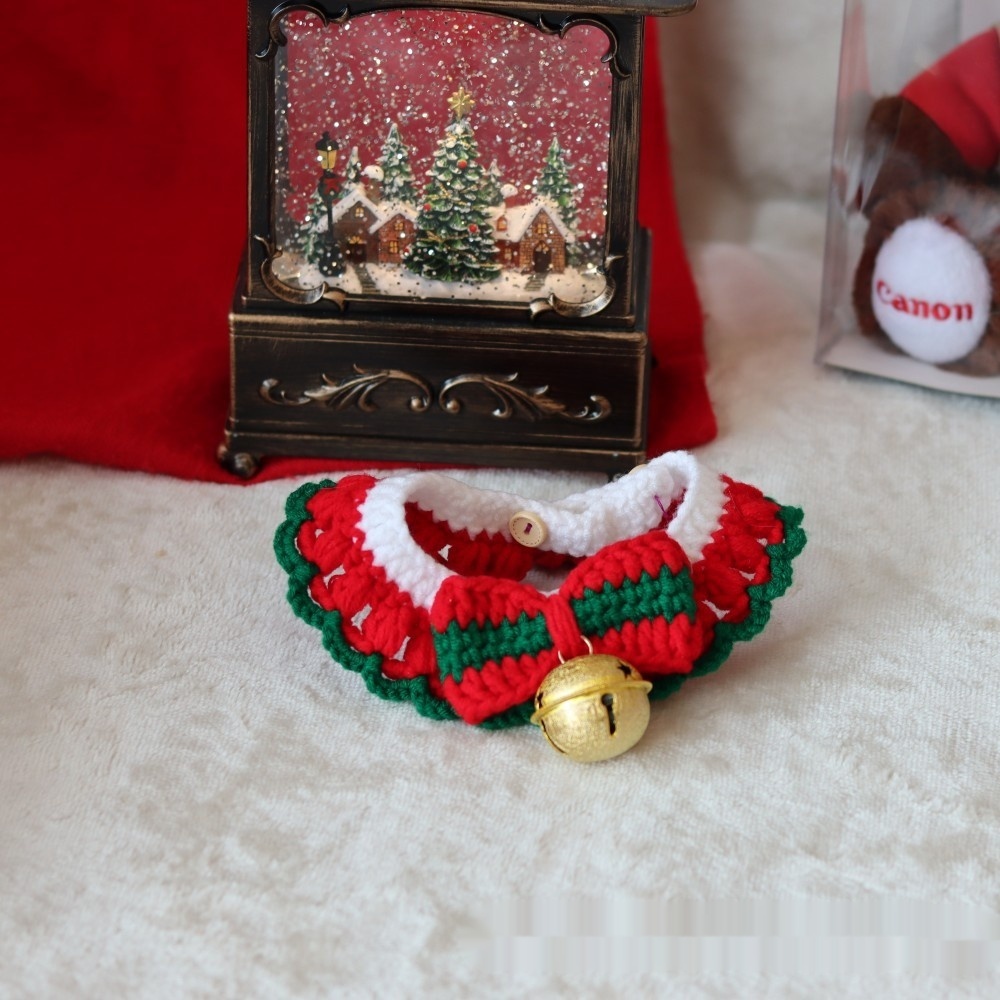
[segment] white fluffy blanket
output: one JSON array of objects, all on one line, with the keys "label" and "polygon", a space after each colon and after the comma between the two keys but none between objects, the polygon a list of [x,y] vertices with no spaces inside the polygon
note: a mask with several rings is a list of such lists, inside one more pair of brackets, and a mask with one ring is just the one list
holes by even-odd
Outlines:
[{"label": "white fluffy blanket", "polygon": [[[1000,410],[996,402],[941,394],[813,366],[824,214],[814,177],[795,192],[814,199],[792,204],[777,167],[764,179],[762,166],[778,155],[821,164],[828,148],[837,44],[835,19],[796,3],[703,2],[706,23],[744,29],[728,76],[698,75],[710,106],[735,79],[753,91],[711,128],[736,158],[714,189],[682,154],[680,191],[694,234],[691,252],[708,320],[707,343],[721,436],[699,458],[805,511],[809,542],[769,627],[717,672],[655,706],[649,733],[637,749],[611,765],[573,766],[550,752],[533,729],[495,733],[421,719],[411,708],[371,698],[357,677],[332,665],[313,631],[292,616],[270,542],[292,480],[234,489],[39,460],[0,467],[3,624],[0,659],[0,995],[15,997],[596,997],[609,995],[939,997],[999,995],[1000,739],[998,518]],[[551,498],[599,481],[591,476],[488,470],[459,474],[468,482]],[[782,10],[810,37],[806,51],[765,44],[764,21],[780,36]],[[798,138],[777,118],[795,94],[807,126]],[[739,206],[740,232],[721,233],[711,206]],[[750,143],[742,113],[753,103],[758,136]],[[690,25],[685,45],[712,41]]]}]

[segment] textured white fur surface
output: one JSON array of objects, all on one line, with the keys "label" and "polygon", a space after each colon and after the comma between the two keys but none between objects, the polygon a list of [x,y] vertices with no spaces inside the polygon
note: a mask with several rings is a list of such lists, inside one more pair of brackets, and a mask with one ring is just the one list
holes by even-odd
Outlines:
[{"label": "textured white fur surface", "polygon": [[[193,484],[41,460],[0,466],[2,602],[0,676],[0,997],[698,997],[992,997],[1000,994],[997,901],[1000,896],[999,409],[995,401],[948,395],[813,366],[823,224],[822,205],[792,205],[780,180],[761,204],[733,182],[711,204],[687,203],[702,218],[738,202],[743,232],[691,246],[708,322],[707,342],[720,435],[698,458],[805,510],[809,542],[768,629],[715,673],[656,706],[641,746],[611,764],[578,767],[556,757],[533,729],[494,733],[421,719],[411,708],[370,697],[358,677],[331,665],[316,633],[291,615],[270,540],[294,481],[240,488]],[[817,52],[835,48],[827,5],[704,0],[698,13],[724,29],[731,75],[700,74],[711,107],[735,75],[750,91],[712,129],[733,136],[734,172],[756,191],[768,161],[819,161],[822,63],[780,42],[787,14]],[[489,470],[460,473],[466,483],[553,499],[598,483],[590,476]],[[754,148],[738,110],[778,124],[795,94],[808,128],[762,129]]]}]

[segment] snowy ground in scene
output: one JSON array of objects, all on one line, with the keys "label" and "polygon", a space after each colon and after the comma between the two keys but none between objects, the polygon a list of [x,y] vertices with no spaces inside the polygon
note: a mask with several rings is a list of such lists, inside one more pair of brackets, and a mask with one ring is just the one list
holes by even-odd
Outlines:
[{"label": "snowy ground in scene", "polygon": [[380,293],[415,297],[501,301],[529,301],[536,298],[543,298],[552,293],[570,301],[585,301],[598,295],[604,289],[604,279],[596,273],[569,268],[560,274],[550,273],[544,276],[503,270],[494,280],[480,284],[432,281],[414,274],[397,265],[379,265],[369,264],[367,268]]},{"label": "snowy ground in scene", "polygon": [[[502,271],[497,278],[482,284],[431,281],[410,272],[398,265],[368,264],[366,269],[376,287],[373,294],[397,295],[419,298],[436,298],[490,301],[526,301],[547,297],[551,292],[570,302],[586,301],[597,296],[604,289],[604,278],[591,269],[568,268],[563,272],[544,275],[526,274],[514,271]],[[274,260],[273,271],[283,282],[302,288],[313,288],[324,282],[349,294],[363,294],[365,290],[356,269],[349,264],[345,273],[335,278],[324,278],[316,266],[303,261],[294,254],[289,253]]]},{"label": "snowy ground in scene", "polygon": [[288,284],[305,289],[319,287],[324,281],[331,287],[336,287],[349,294],[361,294],[363,290],[360,278],[354,268],[348,267],[344,273],[335,277],[324,277],[316,266],[305,262],[294,254],[286,254],[272,262],[273,271],[280,279]]}]

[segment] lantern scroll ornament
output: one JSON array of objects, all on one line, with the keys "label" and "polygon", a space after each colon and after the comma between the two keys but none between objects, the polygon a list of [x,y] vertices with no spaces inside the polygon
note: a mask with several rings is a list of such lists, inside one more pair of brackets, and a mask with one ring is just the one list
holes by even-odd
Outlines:
[{"label": "lantern scroll ornament", "polygon": [[[684,13],[695,0],[597,0],[567,14],[561,1],[522,6],[491,0],[442,0],[438,7],[387,0],[360,0],[347,6],[249,0],[249,220],[246,247],[231,314],[232,402],[220,459],[243,476],[264,456],[281,454],[624,470],[644,457],[650,359],[646,327],[650,289],[648,237],[637,225],[639,118],[644,16]],[[393,420],[395,405],[375,406],[375,389],[392,402],[407,378],[417,390],[419,420]],[[354,372],[296,394],[283,386],[309,385],[307,372]],[[455,393],[475,383],[465,406]]]},{"label": "lantern scroll ornament", "polygon": [[569,420],[595,422],[603,420],[611,414],[611,406],[606,398],[593,394],[586,405],[576,411],[548,395],[549,386],[533,387],[522,387],[515,385],[519,375],[514,373],[505,376],[463,375],[450,379],[442,386],[439,398],[440,406],[450,414],[460,414],[463,407],[456,390],[464,386],[481,386],[497,401],[491,415],[500,419],[510,419],[517,411],[526,414],[528,418],[534,420],[557,417]]},{"label": "lantern scroll ornament", "polygon": [[547,34],[555,34],[563,38],[570,29],[583,25],[589,25],[602,31],[607,35],[610,44],[608,49],[601,61],[608,64],[616,77],[627,78],[631,72],[619,59],[617,38],[606,21],[590,17],[575,15],[571,15],[556,23],[551,23],[544,17],[540,17],[537,22],[538,29]]},{"label": "lantern scroll ornament", "polygon": [[281,26],[283,18],[294,12],[304,12],[312,14],[320,19],[325,27],[332,23],[344,23],[351,16],[349,7],[344,7],[335,15],[328,14],[324,8],[316,4],[292,1],[279,3],[271,12],[268,28],[268,40],[266,46],[256,53],[256,58],[263,60],[273,57],[279,46],[287,46],[288,40]]},{"label": "lantern scroll ornament", "polygon": [[316,388],[306,389],[295,395],[289,395],[276,379],[267,379],[261,384],[260,395],[268,402],[286,406],[301,406],[315,403],[342,410],[352,404],[365,413],[373,412],[378,408],[371,396],[376,389],[388,383],[407,383],[419,391],[408,399],[408,409],[415,413],[424,413],[430,407],[432,399],[432,389],[419,377],[397,370],[370,371],[354,365],[354,375],[338,380],[322,375],[322,385]]}]

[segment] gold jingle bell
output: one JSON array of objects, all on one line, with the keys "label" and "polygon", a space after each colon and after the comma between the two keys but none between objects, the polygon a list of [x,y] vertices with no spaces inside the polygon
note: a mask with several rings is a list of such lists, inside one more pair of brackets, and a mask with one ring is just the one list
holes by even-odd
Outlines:
[{"label": "gold jingle bell", "polygon": [[646,730],[650,716],[648,693],[652,687],[632,666],[613,655],[589,653],[569,660],[552,670],[539,687],[534,700],[535,710],[530,721],[540,727],[549,743],[558,751],[579,762],[592,762],[610,759],[624,753],[638,742]]}]

